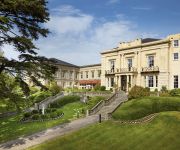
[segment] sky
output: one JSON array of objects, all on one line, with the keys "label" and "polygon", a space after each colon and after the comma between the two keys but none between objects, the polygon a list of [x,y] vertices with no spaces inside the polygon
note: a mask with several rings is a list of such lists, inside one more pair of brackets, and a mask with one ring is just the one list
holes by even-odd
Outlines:
[{"label": "sky", "polygon": [[[50,14],[50,21],[43,25],[51,31],[47,38],[41,38],[35,42],[36,45],[39,49],[38,53],[49,58],[53,57],[59,59],[78,65],[83,65],[100,63],[101,59],[100,52],[111,49],[117,46],[119,42],[131,41],[131,40],[139,38],[164,38],[170,34],[180,33],[180,0],[48,0],[48,7]],[[18,54],[14,52],[11,47],[6,45],[6,50],[5,55],[10,58],[15,58]]]}]

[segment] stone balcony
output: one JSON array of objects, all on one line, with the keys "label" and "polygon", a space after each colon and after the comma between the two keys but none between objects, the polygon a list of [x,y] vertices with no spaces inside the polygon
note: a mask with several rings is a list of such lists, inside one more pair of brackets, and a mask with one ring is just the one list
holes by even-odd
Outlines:
[{"label": "stone balcony", "polygon": [[143,67],[141,71],[141,73],[159,73],[159,67],[157,66],[153,66],[151,67]]},{"label": "stone balcony", "polygon": [[114,75],[115,74],[115,70],[114,69],[112,70],[107,70],[105,71],[105,75]]},{"label": "stone balcony", "polygon": [[116,69],[116,72],[119,73],[137,73],[137,68],[133,67],[128,67],[130,68],[124,68]]}]

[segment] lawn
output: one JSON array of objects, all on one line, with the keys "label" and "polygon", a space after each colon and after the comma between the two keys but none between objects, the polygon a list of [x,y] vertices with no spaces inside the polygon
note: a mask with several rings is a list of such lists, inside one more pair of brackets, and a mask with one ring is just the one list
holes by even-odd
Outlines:
[{"label": "lawn", "polygon": [[[0,120],[0,143],[3,143],[7,141],[32,134],[46,129],[63,123],[69,122],[70,120],[77,119],[77,117],[83,117],[85,114],[86,113],[86,109],[93,107],[100,100],[105,98],[103,97],[92,97],[89,103],[85,104],[81,102],[75,102],[67,104],[60,108],[59,109],[60,111],[61,109],[64,114],[65,115],[61,118],[56,120],[42,122],[26,123],[22,124],[18,121],[22,118],[22,114],[17,115],[13,117],[10,117],[3,119]],[[79,111],[79,114],[76,113]],[[83,113],[84,111],[84,115]]]},{"label": "lawn", "polygon": [[163,112],[158,115],[153,121],[149,123],[132,125],[124,124],[120,124],[119,122],[109,121],[89,126],[78,131],[67,135],[62,137],[59,137],[35,147],[31,148],[31,150],[72,150],[70,149],[77,150],[101,150],[99,149],[106,150],[179,150],[180,146],[180,112],[170,111],[172,112]]},{"label": "lawn", "polygon": [[144,98],[131,100],[121,105],[113,114],[113,118],[115,119],[128,120],[132,120],[141,118],[153,113],[161,112],[166,111],[180,111],[180,98],[178,97],[148,97]]},{"label": "lawn", "polygon": [[62,118],[55,120],[42,122],[26,123],[22,124],[18,121],[22,116],[22,114],[16,116],[3,119],[0,120],[0,143],[6,142],[6,141],[14,139],[20,137],[32,134],[39,131],[55,126],[63,123],[66,122],[71,119],[75,119],[76,117],[75,112],[76,114],[75,110],[79,109],[80,110],[85,107],[86,107],[83,103],[79,102],[75,102],[66,105],[60,109],[64,112],[64,116]]}]

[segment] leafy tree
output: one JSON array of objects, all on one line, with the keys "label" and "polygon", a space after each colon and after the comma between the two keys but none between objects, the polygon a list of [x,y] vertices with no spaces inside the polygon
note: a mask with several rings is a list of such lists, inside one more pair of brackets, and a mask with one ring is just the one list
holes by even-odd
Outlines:
[{"label": "leafy tree", "polygon": [[49,15],[47,7],[47,3],[46,0],[1,0],[0,3],[0,47],[3,51],[7,51],[3,47],[4,44],[12,45],[15,51],[19,52],[18,60],[10,59],[0,56],[0,74],[6,72],[10,74],[15,77],[24,91],[25,95],[29,95],[30,89],[29,91],[28,86],[25,81],[28,78],[38,86],[40,86],[44,89],[48,89],[41,84],[38,80],[39,78],[43,79],[51,79],[54,72],[55,74],[56,68],[50,64],[53,64],[48,58],[42,57],[37,54],[38,49],[33,42],[39,39],[39,37],[46,37],[49,32],[46,28],[43,27],[43,23],[46,23],[49,19]]},{"label": "leafy tree", "polygon": [[14,104],[17,110],[19,111],[20,110],[19,103],[18,105],[19,101],[21,101],[23,98],[23,93],[20,87],[18,82],[16,82],[16,79],[12,77],[7,74],[3,73],[1,73],[0,76],[0,97],[4,99],[6,98],[7,99]]}]

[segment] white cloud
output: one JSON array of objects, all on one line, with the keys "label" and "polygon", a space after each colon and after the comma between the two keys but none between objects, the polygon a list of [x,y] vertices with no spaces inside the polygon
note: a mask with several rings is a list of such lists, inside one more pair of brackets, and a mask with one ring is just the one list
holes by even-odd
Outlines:
[{"label": "white cloud", "polygon": [[92,21],[93,21],[93,17],[89,15],[73,16],[59,16],[55,15],[57,16],[51,16],[51,21],[46,25],[52,32],[56,32],[56,34],[67,33],[71,33],[71,34],[85,31],[90,26]]},{"label": "white cloud", "polygon": [[44,55],[48,57],[53,57],[79,65],[83,65],[96,63],[100,63],[100,52],[117,46],[120,41],[126,41],[131,40],[138,37],[151,37],[157,36],[156,34],[148,33],[141,32],[138,28],[137,24],[126,19],[121,15],[117,15],[116,19],[111,21],[104,20],[101,18],[97,18],[89,14],[86,14],[79,10],[68,5],[64,5],[55,9],[53,9],[53,13],[51,13],[51,18],[50,22],[45,25],[48,27],[52,33],[46,38],[41,38],[36,44],[40,49],[39,54]]}]

